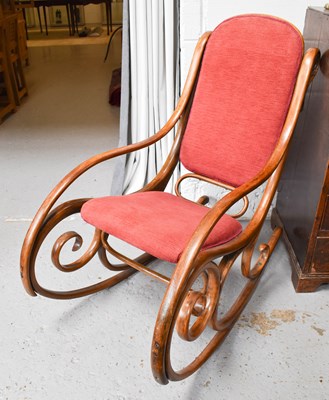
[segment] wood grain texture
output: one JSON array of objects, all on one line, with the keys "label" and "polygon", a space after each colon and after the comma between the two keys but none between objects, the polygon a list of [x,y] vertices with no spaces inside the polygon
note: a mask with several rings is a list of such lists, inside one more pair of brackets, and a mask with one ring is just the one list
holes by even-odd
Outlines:
[{"label": "wood grain texture", "polygon": [[328,70],[329,44],[329,15],[319,9],[309,8],[307,12],[304,34],[306,47],[319,46],[322,56],[319,64],[320,68],[306,95],[304,104],[289,151],[289,155],[278,190],[277,207],[275,218],[279,217],[284,227],[284,238],[292,260],[294,286],[298,292],[315,290],[322,283],[329,283],[329,238],[327,233],[329,224],[329,208],[328,204],[329,186],[328,158],[329,150],[329,126],[328,122],[329,108],[328,96],[329,90]]},{"label": "wood grain texture", "polygon": [[[64,232],[55,242],[52,252],[52,260],[55,267],[64,272],[74,271],[81,268],[97,254],[105,267],[118,272],[113,277],[97,284],[68,292],[60,292],[45,288],[39,284],[36,274],[35,264],[39,250],[44,240],[58,223],[76,213],[80,213],[81,207],[88,199],[71,200],[53,208],[56,202],[69,186],[85,172],[96,165],[112,158],[148,147],[160,140],[179,122],[179,127],[169,156],[158,174],[142,191],[163,191],[167,184],[178,162],[181,144],[192,103],[203,55],[210,33],[205,33],[198,42],[184,89],[173,115],[160,131],[146,140],[97,155],[79,165],[60,182],[47,197],[37,213],[26,236],[21,253],[21,271],[23,284],[27,292],[34,297],[37,293],[51,298],[65,299],[84,296],[115,285],[138,270],[164,283],[167,287],[157,316],[152,343],[151,356],[151,364],[153,375],[157,382],[163,384],[184,379],[200,368],[221,344],[233,327],[257,286],[273,251],[282,233],[282,227],[275,223],[272,235],[266,243],[257,244],[258,238],[275,193],[287,155],[287,150],[303,103],[306,90],[312,76],[318,53],[318,49],[310,49],[305,55],[301,64],[290,106],[277,144],[271,156],[262,170],[249,181],[233,189],[215,204],[204,216],[188,242],[170,278],[156,272],[146,266],[154,258],[146,253],[136,260],[132,260],[112,248],[108,241],[108,235],[96,229],[92,240],[84,254],[74,261],[67,265],[60,263],[60,254],[68,240],[74,239],[73,252],[82,245],[83,238],[75,231]],[[219,220],[236,202],[242,199],[267,180],[265,191],[253,216],[241,234],[229,242],[207,249],[201,248]],[[202,335],[207,326],[213,330],[213,337],[196,358],[180,370],[176,370],[172,364],[171,348],[173,334],[175,329],[182,340],[193,341]],[[241,274],[247,281],[229,308],[223,314],[219,314],[221,293],[233,265],[241,255]],[[119,259],[124,264],[112,265],[107,258],[108,253]],[[207,197],[199,198],[200,203],[207,202]]]}]

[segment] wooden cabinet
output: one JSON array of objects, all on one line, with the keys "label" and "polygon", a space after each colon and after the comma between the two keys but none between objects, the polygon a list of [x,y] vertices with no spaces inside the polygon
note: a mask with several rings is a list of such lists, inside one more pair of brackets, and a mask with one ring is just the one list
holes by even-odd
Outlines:
[{"label": "wooden cabinet", "polygon": [[22,59],[25,63],[27,66],[29,63],[28,52],[27,43],[26,30],[25,23],[25,19],[22,11],[21,11],[17,13],[18,17],[17,24],[18,22],[18,28],[17,26],[18,32],[18,42],[20,55]]},{"label": "wooden cabinet", "polygon": [[292,268],[292,279],[297,292],[310,292],[316,289],[323,283],[329,283],[329,172],[328,168],[329,148],[329,12],[319,7],[310,7],[307,11],[305,23],[304,34],[306,49],[310,47],[318,47],[322,54],[319,71],[309,88],[290,149],[287,161],[278,190],[277,204],[272,214],[273,223],[283,226],[283,237],[291,258]]}]

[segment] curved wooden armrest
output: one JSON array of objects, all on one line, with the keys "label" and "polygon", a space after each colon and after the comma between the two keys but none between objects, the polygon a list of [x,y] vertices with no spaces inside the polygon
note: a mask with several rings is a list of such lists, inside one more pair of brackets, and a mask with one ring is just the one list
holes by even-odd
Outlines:
[{"label": "curved wooden armrest", "polygon": [[50,193],[41,206],[39,211],[44,210],[43,214],[47,214],[51,208],[64,191],[79,177],[88,170],[97,165],[103,162],[119,156],[143,149],[152,145],[168,134],[175,125],[183,113],[188,103],[194,87],[196,77],[198,73],[200,66],[204,49],[211,32],[207,32],[202,35],[198,42],[182,94],[172,115],[163,127],[156,133],[150,137],[139,142],[104,152],[90,158],[83,162],[66,175]]},{"label": "curved wooden armrest", "polygon": [[[84,173],[93,167],[107,160],[139,150],[149,146],[155,143],[164,137],[175,125],[182,115],[188,104],[195,85],[196,78],[198,74],[201,63],[203,52],[211,32],[206,32],[199,40],[195,50],[193,58],[182,94],[172,115],[165,125],[156,133],[152,136],[142,141],[105,152],[99,154],[86,160],[75,168],[60,181],[55,188],[51,191],[42,204],[35,216],[26,235],[23,245],[21,255],[21,264],[25,264],[29,258],[31,248],[45,219],[55,203],[67,188]],[[151,190],[155,185],[148,185],[147,190]],[[177,148],[177,140],[175,146]],[[153,181],[157,182],[157,178]]]}]

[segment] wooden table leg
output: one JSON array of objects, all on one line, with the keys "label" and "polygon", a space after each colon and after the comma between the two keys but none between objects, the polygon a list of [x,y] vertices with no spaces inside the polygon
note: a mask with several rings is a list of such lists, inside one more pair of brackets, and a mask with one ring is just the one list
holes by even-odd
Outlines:
[{"label": "wooden table leg", "polygon": [[48,37],[48,29],[47,18],[46,11],[46,7],[44,4],[43,9],[44,18],[45,24],[46,34]]}]

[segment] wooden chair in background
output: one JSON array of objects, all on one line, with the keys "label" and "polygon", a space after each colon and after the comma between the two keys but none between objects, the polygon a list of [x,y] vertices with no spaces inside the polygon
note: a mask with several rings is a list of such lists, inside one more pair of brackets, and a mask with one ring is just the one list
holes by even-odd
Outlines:
[{"label": "wooden chair in background", "polygon": [[28,8],[34,7],[34,0],[4,0],[0,7],[0,18],[3,18],[9,15],[16,14],[17,16],[17,23],[18,35],[20,51],[22,57],[25,62],[27,66],[29,62],[28,56],[27,41],[27,30],[25,13],[25,9]]},{"label": "wooden chair in background", "polygon": [[[33,9],[35,7],[34,0],[10,0],[13,4],[16,12],[18,12],[18,18],[19,32],[23,28],[25,32],[25,43],[28,36],[27,21],[26,10],[29,9]],[[38,11],[39,21],[40,25],[40,29],[42,29],[39,10]],[[27,57],[26,62],[28,65],[28,59]],[[20,36],[22,36],[22,33],[20,33]]]},{"label": "wooden chair in background", "polygon": [[[57,185],[45,200],[35,217],[24,241],[21,256],[21,274],[25,289],[32,296],[38,294],[55,299],[70,299],[91,294],[117,284],[139,270],[167,286],[155,325],[151,354],[152,369],[156,381],[162,384],[186,378],[198,369],[222,343],[251,297],[281,234],[281,228],[274,226],[272,235],[267,242],[257,246],[258,238],[275,193],[286,157],[287,151],[308,85],[314,75],[318,49],[311,49],[303,56],[303,39],[298,30],[287,22],[274,17],[261,15],[242,15],[223,22],[211,33],[205,33],[198,42],[182,95],[172,116],[159,132],[140,142],[102,153],[80,164]],[[124,196],[69,200],[53,208],[63,192],[87,170],[107,160],[149,147],[167,135],[178,122],[178,127],[173,146],[163,167],[154,179],[138,192]],[[115,274],[109,278],[83,288],[61,291],[42,286],[37,277],[35,263],[40,247],[50,232],[63,220],[77,213],[95,229],[92,241],[87,250],[75,261],[65,265],[61,260],[61,253],[68,241],[75,240],[73,251],[79,250],[83,238],[75,231],[64,232],[55,242],[51,255],[53,265],[60,271],[71,272],[80,269],[98,254],[101,263]],[[183,198],[180,191],[180,182],[191,177],[206,181],[230,189],[228,193],[210,208],[206,206],[209,200],[205,194],[196,203]],[[180,370],[172,365],[172,342],[174,334],[177,339],[189,342],[194,341],[202,335],[209,339],[197,357]],[[245,284],[230,305],[225,307],[220,295],[234,264],[239,263]],[[238,220],[249,206],[246,196],[267,181],[265,191],[250,221],[243,227]],[[134,260],[114,249],[108,240],[112,235],[135,246],[146,253]],[[175,195],[163,192],[179,160],[192,172],[178,179]],[[168,274],[159,273],[149,265],[156,257],[177,265],[168,265]],[[239,201],[245,201],[242,211],[229,216],[228,211]],[[124,264],[115,265],[109,261],[108,255],[114,256]]]},{"label": "wooden chair in background", "polygon": [[17,20],[18,40],[19,50],[21,58],[25,63],[25,65],[29,65],[29,57],[27,44],[26,21],[24,15],[22,11],[18,11],[17,14]]},{"label": "wooden chair in background", "polygon": [[0,122],[6,116],[16,110],[16,106],[14,94],[11,80],[9,70],[6,54],[5,36],[4,27],[4,21],[0,14]]},{"label": "wooden chair in background", "polygon": [[21,100],[24,96],[28,94],[26,82],[23,69],[23,58],[21,54],[19,43],[20,43],[18,27],[18,18],[17,13],[6,16],[4,20],[4,29],[6,46],[6,50],[9,67],[9,71],[11,76],[12,83],[14,90],[15,100],[17,105],[20,105]]}]

